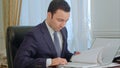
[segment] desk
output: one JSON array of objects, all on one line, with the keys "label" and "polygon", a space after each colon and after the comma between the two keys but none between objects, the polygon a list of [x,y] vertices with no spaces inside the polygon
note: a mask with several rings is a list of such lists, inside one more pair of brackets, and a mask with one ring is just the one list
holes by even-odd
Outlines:
[{"label": "desk", "polygon": [[61,65],[57,68],[120,68],[120,64],[116,63],[112,63],[107,65],[99,66],[95,64],[94,65],[88,64],[90,65],[86,64],[76,63],[71,63],[67,65]]},{"label": "desk", "polygon": [[[113,67],[104,67],[104,68],[120,68],[120,66],[113,66]],[[80,68],[80,67],[58,67],[58,68]],[[103,67],[97,67],[97,68],[103,68]],[[96,68],[96,67],[93,67],[93,68]],[[81,68],[82,68],[82,67]]]},{"label": "desk", "polygon": [[120,66],[114,66],[112,67],[106,67],[109,68],[120,68]]}]

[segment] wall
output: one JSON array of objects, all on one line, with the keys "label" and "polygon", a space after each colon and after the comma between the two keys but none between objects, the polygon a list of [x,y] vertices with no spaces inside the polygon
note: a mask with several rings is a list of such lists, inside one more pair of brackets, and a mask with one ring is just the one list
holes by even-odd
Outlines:
[{"label": "wall", "polygon": [[91,0],[91,10],[92,8],[91,12],[92,18],[91,16],[92,20],[91,20],[92,22],[93,36],[96,37],[120,37],[120,0]]},{"label": "wall", "polygon": [[4,40],[3,36],[4,38],[3,33],[4,33],[3,30],[3,15],[1,14],[3,14],[2,10],[3,12],[2,7],[3,9],[2,4],[2,0],[0,0],[0,51],[2,51],[3,50],[5,45],[4,46],[4,41],[2,40]]},{"label": "wall", "polygon": [[[92,21],[91,19],[92,24],[93,34],[93,39],[94,41],[95,37],[107,37],[116,38],[120,38],[120,0],[91,0],[91,14],[92,18],[91,16]],[[116,56],[119,55],[120,55],[120,47],[119,50],[116,55]]]}]

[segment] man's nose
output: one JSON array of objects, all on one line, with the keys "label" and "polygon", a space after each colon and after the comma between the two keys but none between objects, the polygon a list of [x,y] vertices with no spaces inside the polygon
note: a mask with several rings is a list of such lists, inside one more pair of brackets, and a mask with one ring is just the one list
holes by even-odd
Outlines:
[{"label": "man's nose", "polygon": [[61,25],[61,27],[64,27],[66,23],[67,22],[63,22]]}]

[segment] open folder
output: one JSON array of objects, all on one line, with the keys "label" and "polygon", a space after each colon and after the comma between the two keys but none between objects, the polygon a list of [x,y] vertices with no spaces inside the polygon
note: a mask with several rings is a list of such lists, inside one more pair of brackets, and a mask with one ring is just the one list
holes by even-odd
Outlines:
[{"label": "open folder", "polygon": [[68,66],[69,67],[70,66],[75,67],[73,66],[78,67],[89,67],[102,66],[111,64],[113,59],[115,56],[120,46],[120,39],[116,39],[104,38],[97,38],[94,42],[93,47],[89,50],[81,52],[79,55],[72,56],[71,62],[66,65],[63,65],[67,67]]}]

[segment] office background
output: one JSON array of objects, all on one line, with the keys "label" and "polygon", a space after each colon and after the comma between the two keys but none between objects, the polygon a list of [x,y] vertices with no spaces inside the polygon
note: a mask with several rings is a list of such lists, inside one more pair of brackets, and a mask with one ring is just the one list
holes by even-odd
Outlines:
[{"label": "office background", "polygon": [[[116,38],[120,37],[120,0],[91,0],[91,26],[92,32],[91,30],[92,34],[92,38],[94,39],[96,37],[116,37]],[[0,0],[0,51],[4,51],[5,47],[4,33],[3,28],[4,28],[3,25],[4,21],[3,23],[3,5],[2,0]]]}]

